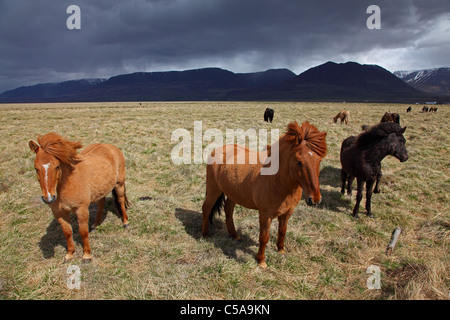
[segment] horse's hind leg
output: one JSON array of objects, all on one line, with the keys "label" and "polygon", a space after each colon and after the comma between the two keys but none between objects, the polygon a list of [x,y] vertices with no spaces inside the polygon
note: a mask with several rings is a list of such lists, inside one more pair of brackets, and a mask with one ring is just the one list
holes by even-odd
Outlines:
[{"label": "horse's hind leg", "polygon": [[382,175],[381,169],[377,175],[375,187],[373,193],[380,193],[380,190],[379,185]]},{"label": "horse's hind leg", "polygon": [[235,205],[235,203],[228,198],[225,202],[224,211],[225,211],[226,219],[226,224],[227,230],[230,236],[233,238],[237,240],[241,239],[237,234],[234,223],[233,218],[233,213]]},{"label": "horse's hind leg", "polygon": [[209,233],[209,218],[215,205],[222,193],[220,190],[215,190],[209,189],[207,188],[206,196],[204,202],[202,206],[202,236],[207,236]]},{"label": "horse's hind leg", "polygon": [[357,219],[360,217],[358,215],[360,203],[362,199],[363,193],[364,180],[360,179],[357,179],[357,191],[356,202],[355,206],[353,210],[353,217]]},{"label": "horse's hind leg", "polygon": [[350,198],[352,194],[353,183],[355,179],[356,178],[350,175],[348,176],[347,187],[347,194]]},{"label": "horse's hind leg", "polygon": [[94,226],[93,224],[92,229],[94,229],[102,223],[103,219],[104,208],[105,202],[105,197],[104,197],[97,202],[97,207],[98,207],[95,221]]},{"label": "horse's hind leg", "polygon": [[116,205],[122,217],[123,227],[127,228],[129,223],[128,220],[128,216],[126,212],[126,210],[128,206],[128,201],[126,196],[125,183],[123,182],[118,182],[113,190],[113,194],[115,199]]}]

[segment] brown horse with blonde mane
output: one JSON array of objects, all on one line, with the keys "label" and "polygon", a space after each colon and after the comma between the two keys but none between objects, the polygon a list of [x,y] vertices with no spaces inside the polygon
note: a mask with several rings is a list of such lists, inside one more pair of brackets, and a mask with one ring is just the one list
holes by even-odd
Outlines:
[{"label": "brown horse with blonde mane", "polygon": [[34,165],[42,192],[42,200],[50,206],[56,220],[60,223],[67,242],[67,253],[64,260],[68,261],[72,260],[75,249],[72,232],[70,213],[75,212],[79,225],[79,231],[83,244],[83,262],[90,262],[92,258],[88,237],[89,231],[89,205],[93,202],[98,202],[98,210],[93,228],[97,227],[102,221],[105,196],[112,191],[120,214],[121,214],[124,228],[128,226],[128,217],[126,211],[128,204],[125,189],[125,160],[123,154],[117,147],[107,144],[93,144],[86,147],[80,154],[76,151],[82,147],[81,142],[72,142],[66,140],[56,133],[50,133],[38,138],[38,144],[32,141],[28,142],[30,149],[36,153]]},{"label": "brown horse with blonde mane", "polygon": [[[308,205],[318,205],[321,201],[321,195],[319,185],[319,165],[327,150],[326,139],[326,132],[321,132],[314,126],[305,121],[300,127],[297,122],[293,122],[288,125],[286,133],[264,151],[260,152],[252,151],[246,147],[234,144],[216,148],[208,161],[206,176],[206,197],[202,207],[202,236],[208,236],[208,219],[212,222],[213,215],[223,207],[225,212],[227,230],[231,237],[240,239],[236,232],[233,220],[233,212],[236,204],[252,209],[259,209],[259,221],[260,225],[259,248],[256,258],[260,267],[267,268],[265,260],[265,248],[269,238],[270,225],[273,219],[278,218],[279,223],[278,230],[277,247],[279,252],[285,254],[284,243],[288,220],[301,199],[303,190],[305,194],[305,199]],[[278,152],[278,170],[272,174],[262,174],[262,169],[268,166],[267,159],[271,158],[270,165],[274,165],[273,152]],[[258,161],[251,165],[249,159],[256,153]],[[237,163],[239,157],[246,160],[244,164]]]}]

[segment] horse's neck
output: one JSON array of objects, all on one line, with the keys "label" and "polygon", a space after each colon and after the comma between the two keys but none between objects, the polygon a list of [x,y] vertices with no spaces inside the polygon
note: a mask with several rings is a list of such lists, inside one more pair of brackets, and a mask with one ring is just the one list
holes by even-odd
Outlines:
[{"label": "horse's neck", "polygon": [[389,151],[387,139],[382,139],[374,144],[371,148],[366,150],[366,160],[372,163],[377,164],[381,163],[381,162],[389,153]]},{"label": "horse's neck", "polygon": [[81,161],[80,163],[74,164],[72,168],[67,165],[62,165],[61,168],[61,175],[60,180],[57,187],[59,191],[67,187],[71,180],[73,181],[74,174],[76,174],[76,170],[79,165],[80,167]]},{"label": "horse's neck", "polygon": [[272,179],[271,183],[277,190],[279,192],[281,191],[287,194],[293,194],[298,193],[301,189],[299,182],[293,177],[290,171],[289,166],[289,161],[292,156],[290,152],[291,150],[290,145],[288,145],[282,141],[277,141],[279,150],[279,164],[278,171],[273,175],[269,177]]}]

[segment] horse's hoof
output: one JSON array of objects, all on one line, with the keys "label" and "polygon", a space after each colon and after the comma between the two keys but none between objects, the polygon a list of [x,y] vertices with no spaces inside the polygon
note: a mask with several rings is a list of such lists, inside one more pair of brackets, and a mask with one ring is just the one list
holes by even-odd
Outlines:
[{"label": "horse's hoof", "polygon": [[88,264],[92,262],[92,258],[83,258],[82,260],[83,264]]},{"label": "horse's hoof", "polygon": [[265,261],[261,261],[263,262],[259,262],[258,265],[261,269],[267,269],[268,267]]},{"label": "horse's hoof", "polygon": [[63,263],[67,263],[73,260],[73,255],[66,254],[66,255],[63,260]]},{"label": "horse's hoof", "polygon": [[129,227],[129,223],[125,223],[127,224],[123,224],[123,228],[126,229]]}]

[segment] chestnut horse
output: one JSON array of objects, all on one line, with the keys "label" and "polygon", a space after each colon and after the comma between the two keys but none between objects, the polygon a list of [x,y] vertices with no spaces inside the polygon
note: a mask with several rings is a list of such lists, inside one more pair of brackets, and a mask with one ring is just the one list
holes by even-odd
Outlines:
[{"label": "chestnut horse", "polygon": [[339,118],[341,122],[339,123],[345,122],[346,125],[348,125],[348,123],[350,115],[350,111],[344,110],[342,110],[334,117],[333,118],[334,123],[337,123],[337,121]]},{"label": "chestnut horse", "polygon": [[67,242],[67,253],[64,260],[69,262],[73,257],[75,247],[72,235],[70,213],[75,212],[79,225],[79,231],[83,244],[83,262],[90,262],[92,258],[88,237],[89,229],[89,205],[93,202],[98,202],[98,209],[94,226],[94,230],[102,221],[105,196],[112,191],[122,219],[124,228],[128,226],[128,217],[126,211],[128,202],[125,191],[125,160],[123,154],[117,147],[107,144],[93,144],[86,147],[80,154],[76,150],[82,148],[81,143],[68,141],[55,133],[50,133],[38,138],[38,144],[32,141],[28,142],[30,149],[36,153],[34,165],[42,192],[42,200],[50,206],[56,220],[60,223]]},{"label": "chestnut horse", "polygon": [[[236,144],[220,147],[215,149],[208,160],[206,175],[206,197],[202,207],[202,236],[208,236],[208,217],[211,223],[214,213],[224,206],[227,230],[231,237],[240,239],[236,232],[233,220],[233,211],[236,204],[252,209],[259,209],[259,221],[260,225],[259,248],[256,258],[260,267],[267,268],[265,260],[265,248],[268,241],[271,222],[275,217],[279,220],[277,245],[278,251],[284,255],[284,241],[288,220],[302,197],[302,189],[305,193],[305,199],[308,205],[318,205],[321,201],[321,195],[319,187],[319,165],[327,150],[326,139],[326,132],[321,132],[314,126],[305,121],[300,128],[297,122],[291,122],[287,128],[287,132],[263,152],[257,152]],[[274,165],[272,152],[278,152],[278,171],[270,175],[262,174],[262,168],[267,166],[268,155],[272,159],[270,165]],[[256,153],[259,160],[254,164],[250,164],[247,160]],[[243,165],[236,161],[239,157],[246,160]]]}]

